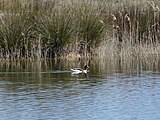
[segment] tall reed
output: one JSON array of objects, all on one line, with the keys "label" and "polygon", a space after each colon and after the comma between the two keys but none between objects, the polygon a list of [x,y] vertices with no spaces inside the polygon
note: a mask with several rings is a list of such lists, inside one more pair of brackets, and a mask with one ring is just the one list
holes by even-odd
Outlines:
[{"label": "tall reed", "polygon": [[[159,1],[155,0],[153,1],[149,1],[145,0],[141,1],[137,0],[133,1],[128,0],[116,1],[94,0],[87,0],[83,1],[75,0],[0,0],[0,57],[7,59],[26,59],[30,58],[34,59],[49,58],[53,58],[66,55],[72,53],[80,54],[82,56],[95,55],[99,55],[100,57],[109,56],[126,56],[126,52],[129,56],[137,55],[140,50],[148,53],[148,49],[156,48],[158,50],[160,36],[159,31],[160,18]],[[154,51],[157,56],[160,52]]]}]

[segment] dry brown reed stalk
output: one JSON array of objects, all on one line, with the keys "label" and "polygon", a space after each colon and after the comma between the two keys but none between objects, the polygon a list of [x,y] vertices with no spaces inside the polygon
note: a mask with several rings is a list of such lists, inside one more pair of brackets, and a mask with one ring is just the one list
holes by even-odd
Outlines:
[{"label": "dry brown reed stalk", "polygon": [[[141,70],[139,69],[144,69],[144,67],[148,70],[159,70],[160,68],[157,66],[159,66],[160,56],[160,48],[159,46],[155,47],[156,46],[140,45],[139,47],[139,45],[135,47],[135,45],[133,48],[125,46],[127,45],[125,44],[123,48],[119,54],[114,54],[114,56],[110,55],[112,54],[107,54],[107,55],[104,53],[106,56],[104,57],[101,53],[102,57],[100,56],[99,56],[100,61],[99,61],[101,66],[102,63],[101,69],[112,69],[117,70],[117,69],[121,70],[125,73],[136,72],[137,69],[137,72]],[[103,51],[112,50],[109,46],[114,46],[110,44],[109,43],[108,47],[102,49],[99,51]],[[105,68],[108,66],[103,64],[107,64],[109,62],[110,67],[112,68]],[[113,51],[109,51],[109,53],[113,53]],[[134,71],[129,71],[129,70],[133,70]],[[116,49],[112,49],[114,50]],[[116,68],[117,67],[119,68]]]},{"label": "dry brown reed stalk", "polygon": [[125,21],[126,32],[129,34],[129,41],[131,41],[131,46],[133,43],[131,39],[133,38],[131,38],[132,34],[132,30],[131,25],[132,27],[131,22],[131,21],[127,13],[125,16],[126,23]]},{"label": "dry brown reed stalk", "polygon": [[[99,49],[99,54],[98,54],[100,58],[109,59],[114,60],[112,59],[120,57],[122,61],[127,63],[128,60],[129,62],[132,58],[136,57],[141,58],[145,60],[147,60],[153,57],[154,58],[158,59],[160,54],[160,47],[157,43],[157,46],[153,45],[149,44],[151,45],[145,44],[141,44],[134,46],[130,47],[130,43],[128,40],[128,43],[123,42],[122,45],[121,51],[119,53],[118,47],[114,44],[117,42],[113,42],[113,39],[112,42],[109,42],[102,45]],[[104,57],[105,56],[107,57]]]}]

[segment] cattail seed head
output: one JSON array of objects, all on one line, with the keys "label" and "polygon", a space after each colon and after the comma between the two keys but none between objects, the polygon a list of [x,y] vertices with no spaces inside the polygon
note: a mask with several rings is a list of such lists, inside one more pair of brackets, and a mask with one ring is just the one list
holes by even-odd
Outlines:
[{"label": "cattail seed head", "polygon": [[113,20],[116,21],[118,19],[115,17],[116,16],[112,14]]},{"label": "cattail seed head", "polygon": [[99,20],[100,23],[104,24],[103,20]]},{"label": "cattail seed head", "polygon": [[130,19],[127,13],[125,16],[125,19],[128,21],[130,21]]}]

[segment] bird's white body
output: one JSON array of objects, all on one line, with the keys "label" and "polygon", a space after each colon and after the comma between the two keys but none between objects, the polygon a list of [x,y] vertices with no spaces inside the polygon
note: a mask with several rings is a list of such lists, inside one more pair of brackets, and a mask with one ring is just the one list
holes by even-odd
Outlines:
[{"label": "bird's white body", "polygon": [[73,75],[74,74],[87,74],[88,70],[87,72],[87,68],[89,68],[87,64],[86,66],[85,64],[84,69],[79,68],[75,68],[71,69]]},{"label": "bird's white body", "polygon": [[83,73],[87,74],[87,70],[78,69],[74,68],[75,69],[71,69],[73,75],[74,74],[79,74]]}]

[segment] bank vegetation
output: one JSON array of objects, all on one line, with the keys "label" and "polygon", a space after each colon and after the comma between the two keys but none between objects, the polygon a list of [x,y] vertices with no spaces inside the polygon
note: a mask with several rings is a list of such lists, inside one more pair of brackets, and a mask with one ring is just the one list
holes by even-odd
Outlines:
[{"label": "bank vegetation", "polygon": [[146,0],[84,0],[0,0],[0,59],[10,59],[14,60],[19,59],[36,59],[63,58],[71,58],[84,57],[97,56],[103,58],[108,57],[112,57],[114,58],[120,56],[124,59],[129,58],[133,56],[141,56],[145,58],[152,56],[160,56],[160,11],[159,7],[160,3],[159,0],[152,0],[154,1]]}]

